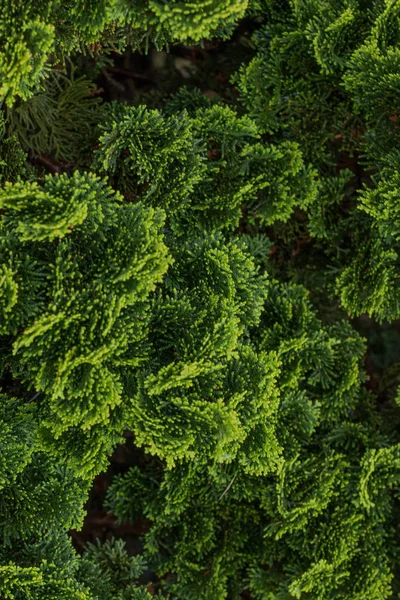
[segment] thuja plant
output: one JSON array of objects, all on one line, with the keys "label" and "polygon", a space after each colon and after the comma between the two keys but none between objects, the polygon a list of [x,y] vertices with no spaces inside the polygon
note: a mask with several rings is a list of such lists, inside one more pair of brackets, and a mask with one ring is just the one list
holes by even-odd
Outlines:
[{"label": "thuja plant", "polygon": [[[346,88],[354,97],[356,111],[365,119],[366,129],[362,144],[368,166],[371,171],[371,178],[360,192],[357,205],[361,225],[356,240],[360,252],[354,253],[348,267],[339,279],[337,288],[341,293],[343,303],[351,315],[366,311],[380,320],[399,319],[400,311],[398,302],[399,290],[399,261],[398,228],[399,218],[396,200],[398,193],[398,156],[399,140],[397,107],[395,100],[400,89],[396,66],[400,57],[395,41],[399,33],[397,20],[392,21],[400,8],[393,6],[393,13],[385,12],[377,23],[372,40],[365,44],[355,53],[351,66],[344,80]],[[383,25],[392,23],[392,35],[386,37]]]},{"label": "thuja plant", "polygon": [[43,83],[43,78],[50,63],[55,63],[67,53],[89,47],[93,52],[117,47],[121,48],[132,42],[136,46],[148,46],[150,39],[161,47],[176,41],[198,41],[216,35],[226,35],[232,32],[234,23],[243,15],[248,5],[248,0],[202,0],[194,2],[190,0],[144,0],[138,3],[127,0],[103,0],[95,1],[73,0],[66,3],[59,0],[25,0],[19,3],[12,0],[2,0],[0,20],[0,97],[11,106],[16,98],[26,99],[31,96],[34,90]]},{"label": "thuja plant", "polygon": [[[395,0],[334,2],[260,0],[249,3],[256,57],[234,77],[240,95],[238,107],[188,88],[161,102],[162,109],[99,101],[97,88],[83,72],[61,68],[69,53],[89,49],[93,53],[130,44],[143,47],[151,40],[159,47],[175,41],[190,43],[217,35],[226,38],[247,7],[246,0],[57,2],[5,2],[0,18],[0,97],[4,101],[0,127],[0,553],[0,597],[20,599],[147,600],[154,596],[186,600],[328,600],[340,597],[356,600],[389,600],[399,594],[399,411],[394,402],[377,402],[364,369],[365,343],[347,319],[365,312],[384,320],[398,317],[398,92],[397,55],[399,3]],[[121,540],[88,545],[82,555],[74,550],[67,529],[80,527],[92,478],[106,469],[112,452],[127,430],[144,459],[116,478],[108,493],[108,507],[121,522],[145,516],[150,524],[144,539],[144,557],[130,557]],[[63,161],[47,175],[37,154]],[[148,565],[158,578],[147,590],[142,577]],[[322,297],[337,303],[329,320]]]},{"label": "thuja plant", "polygon": [[[118,382],[118,369],[124,362],[122,356],[128,345],[140,347],[146,327],[149,293],[167,267],[166,250],[159,233],[163,215],[136,205],[123,207],[119,196],[94,175],[48,177],[41,186],[28,180],[23,153],[14,138],[2,140],[2,176],[8,180],[3,190],[1,217],[1,270],[0,381],[5,393],[0,394],[0,537],[0,596],[5,599],[30,600],[146,600],[152,597],[138,581],[146,566],[142,558],[129,557],[122,541],[112,541],[102,545],[89,546],[82,557],[76,553],[67,532],[82,525],[86,500],[91,483],[91,475],[105,465],[109,451],[124,429],[112,413],[118,403],[123,384]],[[107,334],[113,342],[115,364],[107,363]],[[139,353],[129,352],[128,362],[132,366],[140,362]],[[15,341],[26,334],[19,358]],[[57,379],[60,385],[56,394],[51,393]],[[91,256],[83,249],[88,245],[94,250]],[[120,318],[124,312],[130,312],[131,319]],[[94,234],[98,242],[91,245],[90,236]],[[79,234],[75,244],[71,235],[74,231]],[[128,230],[131,242],[122,240]],[[65,310],[71,318],[64,325]],[[113,235],[104,235],[109,226]],[[98,423],[90,430],[89,421]]]},{"label": "thuja plant", "polygon": [[115,423],[116,431],[120,432],[120,408],[123,385],[120,371],[126,365],[134,366],[142,362],[149,317],[149,294],[168,267],[167,249],[161,238],[162,213],[137,203],[123,206],[120,196],[94,175],[76,173],[71,177],[64,175],[46,177],[42,186],[35,182],[6,183],[1,193],[0,204],[3,214],[0,226],[2,276],[1,335],[12,336],[10,364],[13,376],[41,395],[39,402],[44,412],[41,427],[44,443],[58,452],[63,447],[70,461],[78,463],[82,471],[90,470],[99,458],[106,460]]},{"label": "thuja plant", "polygon": [[81,558],[75,551],[67,532],[68,528],[80,528],[84,515],[83,507],[91,481],[77,476],[73,468],[44,452],[37,443],[36,432],[41,420],[41,411],[37,405],[23,398],[11,398],[4,394],[0,394],[1,450],[0,479],[0,534],[1,538],[0,561],[0,596],[6,600],[54,600],[58,598],[65,600],[145,600],[152,598],[137,580],[146,567],[141,557],[129,557],[121,540],[90,546]]},{"label": "thuja plant", "polygon": [[[235,78],[242,102],[259,127],[272,141],[285,139],[299,143],[306,163],[311,162],[319,172],[319,192],[317,201],[309,205],[306,215],[293,224],[292,240],[299,233],[309,245],[312,262],[306,266],[307,258],[303,252],[299,265],[298,278],[308,284],[313,277],[306,278],[316,261],[320,266],[319,284],[329,295],[339,297],[343,307],[352,317],[366,312],[380,321],[398,319],[398,248],[395,238],[384,234],[373,212],[368,207],[370,195],[380,194],[382,207],[391,220],[396,220],[396,212],[390,210],[390,201],[385,199],[395,175],[398,143],[398,75],[399,3],[391,0],[380,2],[317,2],[310,0],[299,2],[294,0],[286,2],[254,2],[251,7],[261,25],[253,37],[257,52],[253,60],[242,68]],[[282,237],[273,232],[275,239],[282,244]],[[374,191],[377,184],[382,193]]]},{"label": "thuja plant", "polygon": [[[65,455],[84,473],[103,465],[111,448],[129,420],[127,411],[134,411],[134,399],[168,390],[176,377],[186,389],[194,376],[217,370],[222,356],[230,358],[242,333],[256,317],[263,294],[263,284],[246,252],[235,242],[226,242],[216,229],[237,224],[244,198],[254,198],[271,218],[285,219],[293,208],[290,203],[310,201],[314,193],[312,173],[305,170],[295,144],[279,148],[262,144],[251,121],[238,118],[232,110],[222,107],[197,111],[192,119],[185,115],[166,117],[156,111],[119,107],[107,132],[100,139],[97,164],[110,173],[110,182],[124,193],[124,198],[94,174],[80,173],[46,176],[42,182],[28,181],[7,182],[0,192],[3,290],[1,334],[11,336],[10,367],[13,376],[39,394],[38,401],[44,412],[40,430],[46,448]],[[193,339],[174,356],[167,352],[164,363],[161,350],[164,344],[156,325],[160,318],[161,328],[170,320],[175,329],[190,323]],[[274,195],[269,193],[270,188],[282,189],[287,198],[286,215],[273,205]],[[223,208],[227,201],[226,188],[238,196],[230,212]],[[132,424],[139,433],[141,419],[136,413]],[[164,276],[163,290],[151,295]],[[147,373],[141,384],[134,383],[137,375]],[[142,416],[144,424],[149,417],[150,406]],[[293,162],[292,170],[285,169],[288,162]],[[160,384],[171,377],[171,383]]]},{"label": "thuja plant", "polygon": [[56,161],[54,169],[60,169],[62,165],[57,165],[57,160],[62,162],[66,168],[87,166],[91,163],[94,146],[99,136],[98,124],[104,119],[102,100],[98,97],[96,85],[85,76],[77,76],[73,64],[69,64],[68,73],[53,68],[47,72],[45,89],[36,89],[30,98],[16,100],[11,107],[6,107],[7,129],[9,136],[15,136],[24,150],[28,152],[33,159],[40,156],[46,156]]},{"label": "thuja plant", "polygon": [[[103,468],[125,429],[133,430],[138,444],[166,459],[171,466],[183,458],[217,462],[237,456],[246,469],[262,472],[277,458],[268,455],[268,448],[276,446],[274,429],[263,420],[273,414],[277,399],[275,354],[258,357],[248,339],[248,329],[257,324],[267,289],[244,245],[224,238],[213,226],[210,231],[196,215],[197,207],[189,204],[190,193],[209,180],[207,144],[191,134],[189,117],[185,117],[194,182],[185,188],[174,163],[179,160],[170,136],[169,145],[149,127],[142,127],[143,118],[162,126],[176,124],[176,120],[141,109],[125,116],[122,106],[120,120],[138,128],[137,146],[149,143],[152,155],[163,157],[172,195],[163,204],[159,189],[156,202],[137,178],[142,172],[134,165],[125,169],[136,187],[127,195],[123,177],[114,184],[125,191],[125,198],[94,173],[49,175],[37,181],[25,173],[22,150],[19,170],[10,179],[4,167],[6,181],[0,193],[1,217],[1,368],[4,387],[18,394],[22,416],[33,414],[29,442],[40,473],[46,493],[70,487],[75,510],[81,515],[91,477]],[[55,534],[80,523],[68,516],[69,508],[58,501],[59,523],[49,519],[46,509],[53,501],[39,493],[35,499],[43,518],[43,542],[37,516],[22,485],[7,509],[21,506],[38,526],[38,541],[25,561],[10,548],[5,553],[3,593],[11,597],[26,588],[32,596],[44,597],[65,586],[65,594],[87,594],[75,572],[78,568],[67,555],[65,568],[53,582],[56,564],[47,559]],[[57,465],[56,474],[69,473],[78,488],[46,475],[46,469]],[[231,110],[218,110],[227,122],[242,123]],[[288,190],[297,184],[290,173],[283,172]],[[5,460],[6,470],[12,472],[15,452]],[[177,218],[182,198],[188,201],[187,211]],[[17,535],[17,526],[8,518],[10,534]],[[265,447],[261,458],[256,451],[257,440]],[[132,598],[142,590],[132,582]],[[183,232],[185,222],[191,222],[187,237]],[[30,485],[28,463],[24,483]],[[41,546],[48,548],[41,563]],[[132,160],[140,161],[140,155],[132,153]],[[312,177],[305,176],[312,190]],[[101,139],[99,153],[105,153]]]},{"label": "thuja plant", "polygon": [[100,137],[93,168],[109,176],[110,183],[123,193],[124,197],[131,200],[139,198],[153,206],[158,206],[166,210],[168,220],[175,233],[183,232],[187,235],[188,229],[212,231],[224,229],[232,230],[238,226],[244,210],[259,224],[268,225],[278,221],[286,221],[297,208],[305,208],[316,201],[317,189],[314,170],[304,164],[299,146],[291,141],[278,144],[264,143],[254,122],[247,116],[240,117],[228,106],[192,107],[189,113],[178,98],[165,113],[140,107],[113,105],[109,111],[109,118],[100,126],[103,131]]},{"label": "thuja plant", "polygon": [[[164,469],[152,462],[141,469],[133,467],[125,475],[117,477],[109,492],[108,505],[121,521],[133,519],[143,512],[154,523],[146,535],[146,552],[161,575],[168,575],[165,585],[174,598],[240,599],[243,591],[251,591],[251,597],[260,599],[297,598],[323,599],[338,597],[382,600],[391,597],[393,574],[397,558],[398,508],[395,489],[399,481],[399,451],[395,431],[386,429],[374,408],[374,398],[361,388],[364,377],[360,362],[365,349],[361,340],[346,322],[323,328],[313,312],[305,290],[299,287],[269,283],[258,327],[249,327],[247,343],[240,351],[241,357],[247,356],[251,375],[237,365],[233,374],[229,368],[220,371],[217,389],[209,392],[208,403],[212,405],[212,397],[235,390],[237,416],[250,424],[250,433],[238,451],[239,431],[224,452],[213,458],[206,459],[206,451],[197,460],[166,461]],[[207,448],[210,432],[203,426],[206,439],[199,439],[198,445]],[[186,414],[192,414],[193,403],[187,403]]]}]

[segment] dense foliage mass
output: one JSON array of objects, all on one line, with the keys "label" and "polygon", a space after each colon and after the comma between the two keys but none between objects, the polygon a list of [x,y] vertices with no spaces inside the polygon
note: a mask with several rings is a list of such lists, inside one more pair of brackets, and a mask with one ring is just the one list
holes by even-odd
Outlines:
[{"label": "dense foliage mass", "polygon": [[[398,321],[400,317],[400,75],[400,2],[396,0],[183,0],[22,1],[0,0],[0,571],[0,598],[20,600],[291,600],[393,600],[400,597],[399,551],[400,439]],[[81,529],[93,478],[106,471],[114,451],[129,439],[135,457],[108,484],[105,505],[115,523],[142,523],[142,549],[136,554],[117,537],[75,548],[68,531]],[[101,76],[116,91],[122,86],[110,73],[134,76],[127,66],[111,68],[122,51],[128,56],[135,50],[149,52],[167,69],[178,70],[187,84],[171,90],[165,82],[143,93],[133,85],[133,98],[124,103],[98,87]],[[217,45],[232,79],[229,85],[219,72],[189,76],[183,49],[195,54],[198,43],[204,56]],[[362,335],[364,322],[373,323],[367,340]],[[226,83],[216,93],[208,87],[219,80]]]}]

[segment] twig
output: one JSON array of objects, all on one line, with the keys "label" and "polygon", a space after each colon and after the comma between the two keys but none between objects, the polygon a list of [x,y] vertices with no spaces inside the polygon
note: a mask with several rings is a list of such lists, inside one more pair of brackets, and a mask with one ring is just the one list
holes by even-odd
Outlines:
[{"label": "twig", "polygon": [[227,487],[221,495],[218,500],[221,500],[229,490],[231,487],[233,483],[236,478],[236,476],[235,474],[231,481],[228,485]]},{"label": "twig", "polygon": [[30,403],[34,401],[41,393],[41,391],[40,391],[36,393],[31,399],[26,402],[29,403]]}]

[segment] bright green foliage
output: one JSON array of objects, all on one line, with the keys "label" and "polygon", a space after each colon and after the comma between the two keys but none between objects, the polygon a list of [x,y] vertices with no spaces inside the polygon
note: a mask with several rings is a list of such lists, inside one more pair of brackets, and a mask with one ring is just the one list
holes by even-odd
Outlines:
[{"label": "bright green foliage", "polygon": [[40,452],[36,442],[36,434],[41,412],[37,405],[8,397],[3,393],[0,397],[0,446],[1,450],[0,481],[0,598],[16,600],[78,600],[146,600],[151,598],[136,581],[146,567],[142,558],[129,558],[122,542],[115,542],[89,547],[82,558],[77,555],[66,533],[67,528],[79,528],[83,518],[83,506],[91,482],[76,477],[73,470]]},{"label": "bright green foliage", "polygon": [[376,19],[365,42],[355,51],[347,65],[346,71],[343,78],[343,86],[354,102],[354,112],[362,118],[365,124],[365,134],[362,145],[372,163],[372,168],[376,161],[386,163],[386,156],[398,147],[399,140],[398,111],[398,96],[400,88],[398,69],[400,57],[398,46],[400,38],[400,26],[399,22],[400,6],[397,1],[388,0],[382,4],[382,12],[375,9]]},{"label": "bright green foliage", "polygon": [[[265,24],[253,35],[258,52],[249,65],[244,66],[236,77],[243,104],[263,131],[299,142],[305,156],[320,166],[336,165],[339,150],[354,151],[360,143],[360,134],[365,131],[364,115],[374,118],[373,127],[377,126],[378,134],[393,124],[376,123],[376,117],[385,115],[387,121],[396,111],[396,42],[399,37],[397,17],[399,6],[397,1],[329,0],[310,0],[279,2],[263,0],[255,5],[257,15]],[[375,137],[369,145],[374,145]]]},{"label": "bright green foliage", "polygon": [[[276,351],[280,364],[277,371],[280,401],[275,403],[269,418],[280,446],[280,456],[264,472],[250,471],[244,459],[246,443],[233,461],[229,456],[216,468],[211,461],[181,461],[161,474],[156,464],[141,472],[136,468],[117,478],[109,491],[109,504],[120,519],[133,518],[142,512],[154,522],[146,538],[146,550],[161,574],[174,573],[165,585],[175,598],[191,600],[201,598],[213,600],[238,599],[243,590],[250,589],[256,599],[296,598],[322,600],[340,595],[347,598],[384,600],[389,597],[396,543],[393,533],[391,485],[399,484],[398,447],[378,448],[390,442],[379,430],[379,420],[372,409],[371,399],[359,387],[364,378],[359,364],[364,351],[362,342],[346,322],[323,328],[313,313],[304,290],[290,286],[271,286],[261,317],[261,326],[252,332],[253,348],[258,353]],[[261,439],[257,435],[253,450],[261,458]],[[267,443],[269,459],[274,455],[271,436]]]},{"label": "bright green foliage", "polygon": [[[372,352],[348,320],[366,312],[380,321],[400,318],[399,131],[400,0],[253,0],[176,0],[42,0],[18,2],[4,0],[0,14],[0,290],[0,599],[25,600],[151,600],[155,588],[172,600],[388,600],[399,596],[400,474],[398,363],[390,364],[390,394],[376,375]],[[80,556],[74,549],[67,529],[81,527],[92,477],[105,468],[124,432],[134,445],[134,464],[119,474],[108,491],[108,506],[120,521],[140,519],[149,525],[144,536],[144,556],[130,556],[121,540],[91,543]],[[110,60],[106,55],[111,48],[165,46],[172,42],[187,43],[172,52],[189,54],[201,65],[187,86],[166,98],[149,64],[144,77],[118,65],[104,84],[91,82]],[[107,86],[114,75],[145,83],[130,105],[107,101],[112,83],[100,102],[98,84]],[[216,99],[208,81],[223,81],[230,55],[254,43],[254,57],[233,77],[240,95],[218,83]],[[247,17],[229,44],[192,46],[215,35],[226,39],[248,7]],[[199,82],[199,74],[213,52],[218,54],[214,75]],[[54,170],[69,173],[44,176],[46,154]],[[141,584],[154,574],[157,580],[148,590]],[[139,103],[144,100],[162,109],[152,110]],[[76,54],[90,52],[90,61]]]},{"label": "bright green foliage", "polygon": [[86,495],[88,484],[77,479],[73,471],[62,465],[54,465],[54,460],[39,453],[33,457],[31,462],[20,475],[16,476],[10,484],[3,487],[1,493],[2,515],[3,521],[1,534],[6,543],[11,539],[28,539],[33,535],[38,535],[48,528],[56,528],[61,526],[67,529],[81,525],[83,517],[82,505]]},{"label": "bright green foliage", "polygon": [[248,0],[142,0],[138,3],[133,4],[128,0],[114,0],[114,7],[112,13],[116,20],[123,23],[130,23],[134,30],[151,31],[154,42],[172,41],[179,40],[184,42],[191,41],[199,41],[203,39],[212,37],[215,33],[227,33],[234,23],[243,16],[248,5]]},{"label": "bright green foliage", "polygon": [[287,221],[296,208],[306,209],[315,203],[318,189],[314,179],[316,172],[305,166],[298,144],[291,142],[284,142],[278,146],[265,147],[262,143],[246,148],[242,155],[245,160],[246,172],[249,168],[248,178],[253,181],[253,191],[251,200],[247,204],[247,209],[250,213],[249,221],[262,225],[271,225],[276,221]]},{"label": "bright green foliage", "polygon": [[230,108],[217,105],[192,111],[192,115],[179,111],[167,117],[158,111],[139,107],[122,107],[117,105],[110,112],[110,120],[105,126],[105,133],[101,136],[94,167],[109,173],[111,182],[130,200],[139,200],[164,208],[167,212],[174,230],[187,232],[188,228],[218,229],[237,226],[244,206],[251,212],[257,222],[270,224],[277,220],[286,221],[297,206],[304,208],[315,201],[317,192],[313,170],[305,167],[298,146],[294,143],[267,145],[262,143],[255,124],[247,117],[239,117]]},{"label": "bright green foliage", "polygon": [[[265,279],[258,277],[250,259],[235,244],[223,245],[221,238],[207,238],[189,241],[185,246],[174,249],[175,261],[166,278],[163,292],[155,300],[150,328],[150,345],[149,362],[141,374],[136,397],[132,398],[130,426],[135,434],[137,444],[145,444],[150,452],[166,459],[168,465],[173,465],[177,459],[197,457],[200,461],[208,457],[219,463],[232,462],[242,446],[241,461],[246,470],[258,472],[268,471],[279,454],[271,420],[278,399],[275,381],[277,370],[277,360],[274,352],[258,357],[246,342],[248,328],[257,324],[267,289]],[[253,452],[256,439],[259,445],[258,453]]]},{"label": "bright green foliage", "polygon": [[221,227],[232,208],[238,207],[231,218],[232,225],[237,226],[239,219],[239,209],[245,205],[257,215],[256,219],[269,224],[278,219],[286,220],[297,206],[306,206],[315,199],[315,186],[312,172],[305,167],[296,144],[266,145],[259,142],[260,136],[253,121],[246,117],[238,119],[231,109],[217,105],[209,109],[200,109],[196,112],[195,125],[196,130],[206,144],[208,162],[204,183],[198,187],[198,197],[194,209],[201,212],[197,217],[201,222],[214,224],[214,227]]},{"label": "bright green foliage", "polygon": [[227,22],[229,23],[242,17],[248,4],[248,0],[202,0],[199,2],[193,2],[193,0],[174,0],[168,3],[158,0],[149,0],[149,7],[159,21],[160,25],[167,26],[173,39],[190,40],[198,40],[211,36],[213,31],[221,27],[225,27]]},{"label": "bright green foliage", "polygon": [[43,75],[46,59],[53,46],[54,28],[48,21],[53,2],[30,0],[19,2],[12,0],[2,0],[0,15],[0,99],[5,98],[8,104],[12,104],[16,97],[26,98],[30,95],[32,87],[36,85]]},{"label": "bright green foliage", "polygon": [[76,553],[66,532],[70,528],[78,528],[82,523],[84,513],[83,507],[91,481],[78,478],[72,469],[40,451],[37,441],[37,428],[41,418],[41,409],[35,404],[0,394],[0,596],[5,599],[16,600],[145,600],[152,598],[136,581],[146,568],[143,558],[128,557],[122,541],[114,541],[89,547],[82,558]]},{"label": "bright green foliage", "polygon": [[[72,440],[94,426],[99,427],[108,423],[114,410],[122,401],[123,386],[119,370],[125,365],[137,366],[143,358],[142,342],[146,333],[148,318],[147,297],[167,268],[166,250],[158,232],[162,219],[162,214],[139,204],[122,206],[120,197],[95,176],[76,172],[71,179],[65,175],[46,178],[42,187],[35,183],[7,184],[0,194],[0,205],[5,213],[0,224],[1,250],[5,295],[2,300],[2,334],[13,334],[14,373],[37,390],[45,392],[40,404],[48,411],[40,426],[58,438],[63,435]],[[96,459],[96,446],[107,446],[107,435],[88,431],[88,440],[79,447],[83,471]]]},{"label": "bright green foliage", "polygon": [[[2,594],[5,599],[14,598],[19,594],[20,595],[27,589],[41,586],[43,580],[39,568],[27,568],[25,569],[12,564],[0,567],[0,583]],[[32,592],[29,592],[29,593],[32,598]]]},{"label": "bright green foliage", "polygon": [[316,239],[329,240],[334,246],[335,243],[341,243],[348,229],[351,229],[341,213],[341,208],[346,202],[354,190],[354,176],[350,169],[343,169],[336,175],[322,177],[316,180],[316,185],[318,189],[317,200],[308,208],[308,219],[307,228],[310,236]]}]

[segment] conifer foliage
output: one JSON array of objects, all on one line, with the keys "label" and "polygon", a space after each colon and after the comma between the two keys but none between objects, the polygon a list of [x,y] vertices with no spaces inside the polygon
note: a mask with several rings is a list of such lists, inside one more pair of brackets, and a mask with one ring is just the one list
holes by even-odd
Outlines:
[{"label": "conifer foliage", "polygon": [[171,115],[166,116],[159,111],[138,107],[113,107],[106,123],[101,126],[104,132],[100,137],[99,146],[93,168],[109,175],[111,183],[129,199],[139,198],[165,210],[175,232],[189,228],[208,230],[232,229],[238,225],[244,205],[254,220],[263,224],[287,220],[297,207],[304,208],[313,203],[317,194],[313,171],[305,165],[297,144],[287,142],[275,145],[263,143],[254,122],[247,117],[240,117],[227,106],[200,107],[189,113],[177,102],[170,106]]},{"label": "conifer foliage", "polygon": [[35,86],[40,85],[47,62],[53,62],[72,50],[95,44],[109,46],[117,44],[126,46],[128,36],[131,41],[135,39],[138,46],[153,40],[161,46],[176,40],[187,41],[198,41],[216,34],[224,34],[244,14],[249,0],[143,0],[139,2],[128,0],[72,0],[65,2],[58,0],[2,0],[0,19],[0,96],[11,105],[16,98],[26,99],[32,95]]},{"label": "conifer foliage", "polygon": [[[1,193],[2,221],[2,259],[5,295],[2,310],[2,335],[13,335],[13,373],[29,387],[43,393],[42,404],[48,416],[41,422],[47,443],[51,444],[51,435],[60,440],[59,448],[76,436],[80,437],[80,463],[83,470],[96,458],[95,446],[106,445],[107,436],[102,436],[102,427],[112,420],[114,412],[121,403],[123,385],[119,371],[125,364],[136,365],[142,360],[142,345],[148,322],[148,296],[167,268],[167,251],[159,232],[164,215],[140,204],[121,205],[121,197],[94,175],[76,172],[72,175],[46,176],[42,187],[36,182],[7,183]],[[90,438],[86,432],[93,426]]]},{"label": "conifer foliage", "polygon": [[[370,343],[358,331],[369,315],[377,319],[370,327],[380,336],[380,322],[395,333],[400,315],[399,49],[400,2],[396,0],[141,0],[0,1],[0,596],[3,600],[337,600],[392,600],[400,595],[399,562],[400,417],[398,352],[388,368],[379,367]],[[135,96],[132,103],[112,100],[95,79],[123,51],[167,48],[197,56],[195,46],[228,55],[233,47],[251,48],[252,56],[237,67],[230,89],[219,95],[192,85],[163,94],[163,86]],[[134,450],[131,462],[120,469],[107,489],[105,507],[120,525],[139,520],[142,525],[141,553],[134,555],[123,539],[107,537],[76,548],[68,531],[81,529],[94,477],[107,471],[115,449],[128,438]],[[115,67],[114,72],[131,75],[129,69]]]}]

